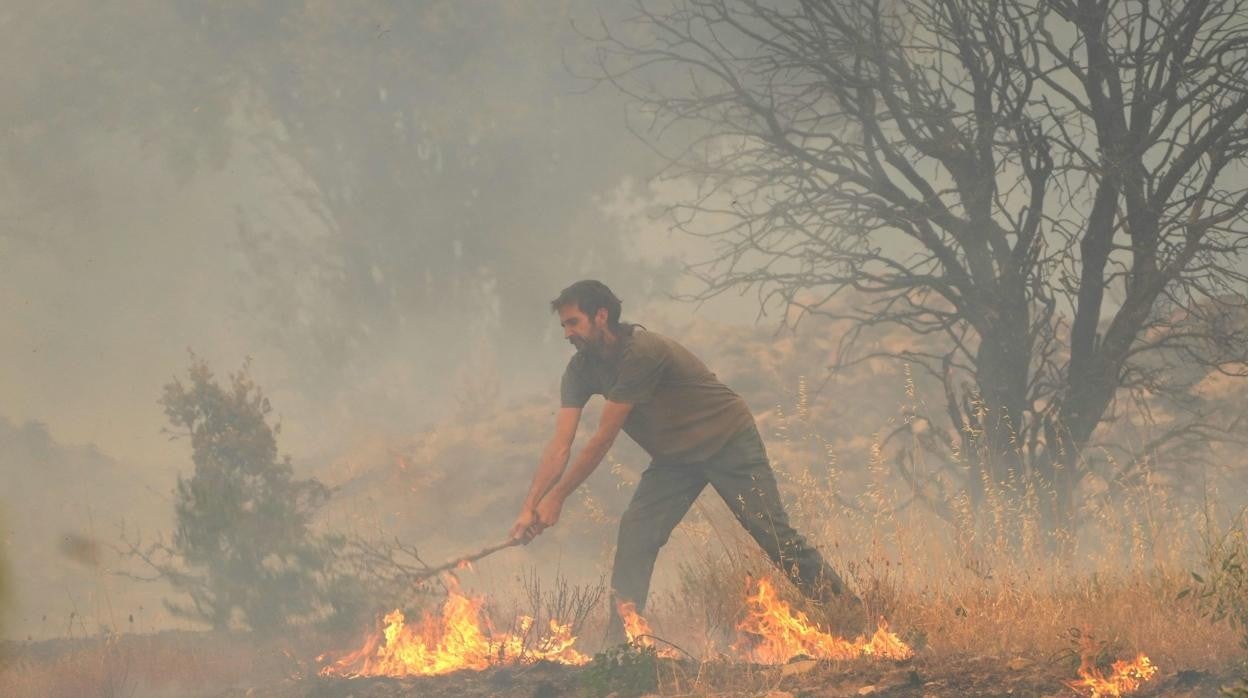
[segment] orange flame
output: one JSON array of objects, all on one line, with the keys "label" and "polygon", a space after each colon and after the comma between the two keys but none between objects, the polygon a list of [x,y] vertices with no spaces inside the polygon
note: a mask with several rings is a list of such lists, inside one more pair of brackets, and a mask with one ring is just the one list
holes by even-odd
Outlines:
[{"label": "orange flame", "polygon": [[1096,667],[1094,653],[1085,649],[1078,672],[1081,678],[1077,681],[1067,682],[1068,687],[1080,692],[1088,689],[1090,698],[1115,698],[1135,692],[1143,682],[1150,680],[1159,671],[1145,654],[1138,654],[1134,661],[1119,660],[1113,663],[1110,675],[1107,677]]},{"label": "orange flame", "polygon": [[[618,602],[617,609],[623,623],[628,642],[638,647],[654,647],[653,633],[647,620],[636,612],[636,606],[634,602],[628,601]],[[656,650],[658,657],[674,659],[680,659],[679,654],[675,649],[665,646]]]},{"label": "orange flame", "polygon": [[463,669],[481,670],[497,664],[513,664],[543,660],[572,665],[586,664],[590,659],[573,648],[576,639],[572,634],[570,625],[551,620],[548,635],[541,637],[531,646],[526,642],[533,624],[533,618],[523,616],[517,620],[517,633],[494,634],[481,611],[485,599],[468,597],[461,592],[453,577],[448,583],[448,595],[439,615],[426,614],[420,623],[410,626],[401,610],[394,610],[384,617],[385,628],[369,636],[360,648],[343,656],[321,670],[321,675],[346,677],[383,676],[399,677],[439,675]]},{"label": "orange flame", "polygon": [[832,635],[821,630],[802,612],[791,609],[789,604],[778,598],[775,589],[767,579],[759,579],[754,592],[747,596],[747,617],[736,627],[743,637],[733,648],[754,662],[769,664],[782,664],[797,656],[806,656],[816,659],[846,660],[867,656],[898,660],[913,657],[913,650],[888,629],[886,621],[881,618],[878,629],[869,640],[862,636],[852,641]]}]

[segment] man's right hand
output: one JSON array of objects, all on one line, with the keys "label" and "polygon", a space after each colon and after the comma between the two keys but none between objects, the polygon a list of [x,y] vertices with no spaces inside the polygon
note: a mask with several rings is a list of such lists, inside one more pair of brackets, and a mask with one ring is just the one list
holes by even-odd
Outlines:
[{"label": "man's right hand", "polygon": [[512,527],[510,534],[511,540],[518,540],[527,545],[535,536],[534,525],[538,523],[538,518],[534,509],[530,508],[526,508],[520,513]]}]

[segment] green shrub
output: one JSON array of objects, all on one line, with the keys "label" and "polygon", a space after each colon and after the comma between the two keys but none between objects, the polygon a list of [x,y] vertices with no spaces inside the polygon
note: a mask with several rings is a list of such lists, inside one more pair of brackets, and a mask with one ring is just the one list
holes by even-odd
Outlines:
[{"label": "green shrub", "polygon": [[218,384],[206,363],[193,357],[187,382],[177,379],[166,385],[160,402],[174,429],[172,434],[189,438],[195,470],[189,478],[179,476],[175,493],[176,529],[170,546],[160,546],[170,560],[155,565],[174,587],[190,597],[190,603],[169,603],[170,610],[180,616],[206,621],[219,628],[240,625],[256,629],[270,629],[324,612],[326,578],[333,563],[333,544],[317,538],[308,528],[312,517],[329,496],[329,490],[315,479],[295,479],[289,456],[278,456],[276,437],[281,427],[270,422],[271,404],[249,375],[247,364],[224,385]]},{"label": "green shrub", "polygon": [[1178,598],[1193,597],[1205,618],[1215,623],[1226,621],[1241,634],[1241,645],[1248,650],[1248,569],[1244,568],[1248,561],[1248,539],[1242,529],[1234,528],[1205,537],[1206,550],[1203,574],[1195,571],[1191,572],[1193,584],[1180,592]]},{"label": "green shrub", "polygon": [[583,670],[580,676],[581,684],[587,695],[598,698],[613,694],[623,698],[654,692],[658,686],[658,657],[655,647],[641,647],[630,643],[611,648],[595,655],[593,662]]}]

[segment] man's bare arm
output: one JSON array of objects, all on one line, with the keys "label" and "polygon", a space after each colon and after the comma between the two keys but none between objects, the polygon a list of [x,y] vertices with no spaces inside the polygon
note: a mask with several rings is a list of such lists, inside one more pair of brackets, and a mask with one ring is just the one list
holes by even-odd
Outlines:
[{"label": "man's bare arm", "polygon": [[632,409],[632,404],[608,401],[605,405],[596,431],[579,453],[572,465],[562,476],[546,496],[556,498],[562,503],[596,468],[609,450]]},{"label": "man's bare arm", "polygon": [[543,497],[559,480],[563,474],[569,458],[582,410],[578,408],[564,407],[558,411],[555,433],[545,449],[524,504],[525,509],[534,509]]},{"label": "man's bare arm", "polygon": [[564,407],[558,411],[555,432],[545,448],[518,517],[511,531],[511,538],[516,539],[524,538],[527,542],[531,535],[528,530],[536,521],[535,509],[542,498],[558,481],[566,468],[582,410],[578,408]]}]

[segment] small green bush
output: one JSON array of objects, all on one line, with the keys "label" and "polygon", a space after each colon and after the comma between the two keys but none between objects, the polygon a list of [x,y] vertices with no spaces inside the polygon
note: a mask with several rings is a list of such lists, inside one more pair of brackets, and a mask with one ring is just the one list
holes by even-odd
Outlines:
[{"label": "small green bush", "polygon": [[593,661],[580,675],[581,683],[585,693],[593,698],[602,698],[613,693],[622,698],[641,695],[658,690],[658,657],[655,647],[643,647],[632,644],[624,644],[596,654]]},{"label": "small green bush", "polygon": [[256,630],[277,628],[298,619],[318,616],[324,612],[326,580],[333,560],[333,545],[310,531],[311,518],[329,496],[329,489],[314,479],[295,479],[289,456],[278,456],[276,437],[281,427],[270,421],[271,404],[249,375],[246,365],[222,386],[204,362],[194,358],[186,382],[176,379],[165,386],[161,402],[176,437],[189,437],[194,470],[189,478],[179,476],[175,494],[176,528],[171,545],[163,549],[173,560],[157,567],[175,588],[189,596],[190,604],[168,603],[176,615],[209,622],[219,629],[239,624]]},{"label": "small green bush", "polygon": [[1205,562],[1203,574],[1195,571],[1190,572],[1193,584],[1180,592],[1178,598],[1192,597],[1198,605],[1204,617],[1215,623],[1226,621],[1241,634],[1241,645],[1248,650],[1248,567],[1248,538],[1243,530],[1233,529],[1215,535],[1207,536]]}]

